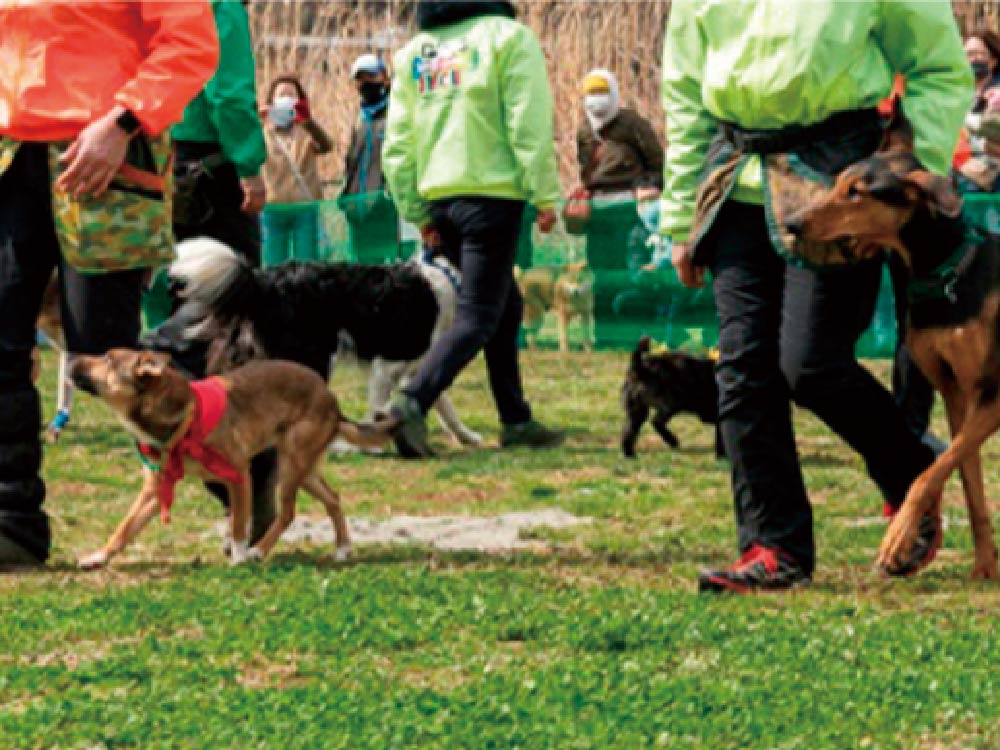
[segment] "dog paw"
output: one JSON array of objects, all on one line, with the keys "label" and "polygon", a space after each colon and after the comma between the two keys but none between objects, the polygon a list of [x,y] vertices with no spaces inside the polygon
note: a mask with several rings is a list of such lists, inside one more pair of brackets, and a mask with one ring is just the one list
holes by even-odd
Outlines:
[{"label": "dog paw", "polygon": [[972,568],[970,577],[974,580],[995,580],[1000,579],[1000,572],[996,558],[984,560],[977,559]]},{"label": "dog paw", "polygon": [[82,557],[78,560],[78,567],[83,570],[96,570],[105,567],[109,560],[108,554],[103,550],[99,550]]},{"label": "dog paw", "polygon": [[875,566],[881,571],[888,574],[897,574],[901,571],[905,561],[908,556],[919,533],[919,518],[914,522],[910,521],[908,512],[901,511],[893,520],[881,544]]},{"label": "dog paw", "polygon": [[233,541],[231,536],[226,535],[223,541],[222,548],[223,555],[227,558],[231,558],[232,552]]},{"label": "dog paw", "polygon": [[[260,552],[256,547],[252,548],[248,548],[247,542],[244,540],[238,542],[234,541],[231,546],[230,555],[230,563],[234,566],[252,562],[256,559],[261,559]],[[256,552],[257,557],[254,556]]]},{"label": "dog paw", "polygon": [[344,562],[350,559],[352,550],[350,543],[336,547],[334,558],[336,562]]},{"label": "dog paw", "polygon": [[482,445],[484,441],[483,436],[471,430],[467,430],[459,432],[456,436],[459,443],[464,446],[471,447],[478,447]]}]

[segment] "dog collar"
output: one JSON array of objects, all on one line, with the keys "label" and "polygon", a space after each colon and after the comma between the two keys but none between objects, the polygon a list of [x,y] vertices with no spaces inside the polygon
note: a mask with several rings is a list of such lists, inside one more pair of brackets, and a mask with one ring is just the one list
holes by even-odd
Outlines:
[{"label": "dog collar", "polygon": [[965,239],[947,259],[925,276],[911,278],[907,285],[907,297],[910,304],[946,299],[952,304],[957,303],[957,284],[961,277],[969,268],[974,260],[982,239],[978,232],[970,228],[966,233]]},{"label": "dog collar", "polygon": [[205,441],[217,427],[225,412],[228,399],[225,381],[221,378],[212,377],[207,379],[190,383],[194,398],[179,428],[162,449],[146,444],[138,444],[140,456],[146,466],[157,472],[157,491],[161,508],[161,519],[164,524],[170,523],[170,512],[174,499],[174,487],[185,475],[184,464],[186,459],[195,461],[221,480],[238,485],[244,483],[243,475],[235,469],[222,453],[206,445]]},{"label": "dog collar", "polygon": [[459,277],[453,266],[449,263],[438,263],[438,256],[434,255],[431,249],[425,246],[422,253],[421,261],[425,264],[433,266],[442,272],[448,280],[456,292],[460,291],[461,282]]}]

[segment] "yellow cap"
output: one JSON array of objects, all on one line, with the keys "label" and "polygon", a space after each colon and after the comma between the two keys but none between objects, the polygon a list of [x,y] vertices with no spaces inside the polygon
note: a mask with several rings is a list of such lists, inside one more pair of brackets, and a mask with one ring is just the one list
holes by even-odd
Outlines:
[{"label": "yellow cap", "polygon": [[592,74],[586,76],[583,82],[582,89],[583,93],[587,95],[594,94],[610,93],[611,89],[607,79],[600,75]]}]

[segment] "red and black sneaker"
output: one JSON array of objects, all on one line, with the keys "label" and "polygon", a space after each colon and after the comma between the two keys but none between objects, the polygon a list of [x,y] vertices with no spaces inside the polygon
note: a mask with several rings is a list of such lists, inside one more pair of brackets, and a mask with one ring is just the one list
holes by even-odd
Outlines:
[{"label": "red and black sneaker", "polygon": [[[896,567],[883,571],[888,575],[896,577],[909,577],[915,575],[932,563],[943,543],[943,521],[940,512],[940,501],[933,510],[924,515],[920,522],[918,535],[907,557]],[[887,515],[890,519],[895,516],[896,510],[886,505]]]},{"label": "red and black sneaker", "polygon": [[756,591],[783,590],[810,583],[810,578],[799,564],[788,554],[776,548],[770,548],[755,544],[742,556],[739,562],[724,570],[708,570],[699,574],[699,592],[721,592],[750,593]]}]

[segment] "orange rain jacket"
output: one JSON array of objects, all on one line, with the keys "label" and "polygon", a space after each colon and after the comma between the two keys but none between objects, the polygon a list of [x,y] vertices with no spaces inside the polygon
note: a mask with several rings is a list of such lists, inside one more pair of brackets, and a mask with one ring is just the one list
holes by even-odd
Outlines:
[{"label": "orange rain jacket", "polygon": [[211,7],[206,0],[0,0],[0,135],[23,141],[58,141],[74,139],[83,128],[119,104],[134,112],[147,134],[156,136],[181,119],[185,105],[201,90],[214,72],[218,62],[218,42]]}]

